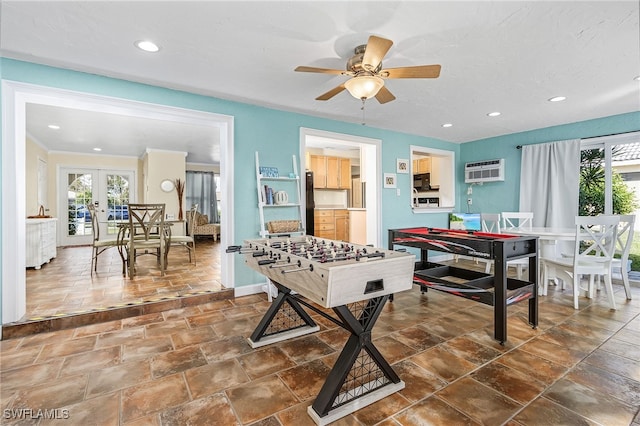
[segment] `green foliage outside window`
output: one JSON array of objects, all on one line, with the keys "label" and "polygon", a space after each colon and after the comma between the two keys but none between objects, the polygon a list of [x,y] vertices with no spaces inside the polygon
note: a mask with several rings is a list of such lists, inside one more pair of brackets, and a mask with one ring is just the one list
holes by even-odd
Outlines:
[{"label": "green foliage outside window", "polygon": [[[600,149],[581,150],[580,186],[579,205],[579,216],[593,216],[604,213],[605,199],[605,183],[604,150]],[[612,169],[612,192],[613,214],[631,214],[638,208],[639,204],[632,189],[627,186],[619,173]],[[632,262],[632,271],[640,270],[640,256],[637,249],[640,244],[640,236],[636,235],[634,239],[634,244],[629,257]],[[616,149],[611,152],[615,155]]]}]

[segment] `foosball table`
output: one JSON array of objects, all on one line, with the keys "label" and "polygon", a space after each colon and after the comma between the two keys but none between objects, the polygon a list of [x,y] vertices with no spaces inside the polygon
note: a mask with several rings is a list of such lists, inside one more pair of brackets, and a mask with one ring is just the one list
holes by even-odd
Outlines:
[{"label": "foosball table", "polygon": [[[502,344],[507,340],[507,306],[525,300],[529,303],[528,320],[534,329],[538,325],[537,263],[537,237],[472,231],[420,227],[389,230],[389,249],[394,250],[397,246],[412,247],[420,250],[420,260],[415,264],[414,283],[420,285],[422,290],[433,289],[486,304],[494,307],[494,338]],[[452,255],[494,260],[494,275],[467,269],[435,263],[429,261],[429,251],[442,252]],[[507,277],[507,264],[511,260],[528,258],[528,281]]]},{"label": "foosball table", "polygon": [[[267,277],[278,290],[278,294],[249,339],[251,346],[255,348],[318,331],[319,327],[304,308],[309,309],[347,330],[351,334],[313,404],[308,407],[308,413],[317,425],[325,425],[404,388],[404,384],[372,342],[372,329],[386,302],[391,294],[411,289],[415,259],[413,254],[303,235],[301,236],[246,240],[242,246],[230,246],[226,251],[241,253],[249,267]],[[328,314],[326,309],[332,309],[336,316]]]}]

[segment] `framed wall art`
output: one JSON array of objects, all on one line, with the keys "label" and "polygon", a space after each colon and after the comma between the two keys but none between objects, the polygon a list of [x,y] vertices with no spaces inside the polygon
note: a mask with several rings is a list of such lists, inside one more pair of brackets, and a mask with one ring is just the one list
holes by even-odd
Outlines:
[{"label": "framed wall art", "polygon": [[384,173],[384,188],[396,188],[396,174],[394,173]]},{"label": "framed wall art", "polygon": [[408,174],[409,172],[409,160],[407,159],[397,159],[397,173],[401,173]]}]

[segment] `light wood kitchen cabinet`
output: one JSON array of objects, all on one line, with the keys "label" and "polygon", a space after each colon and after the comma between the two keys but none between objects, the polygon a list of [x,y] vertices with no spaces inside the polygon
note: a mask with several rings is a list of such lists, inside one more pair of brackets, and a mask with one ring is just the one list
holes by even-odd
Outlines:
[{"label": "light wood kitchen cabinet", "polygon": [[314,209],[314,236],[318,238],[325,238],[335,240],[349,241],[349,212],[345,209]]},{"label": "light wood kitchen cabinet", "polygon": [[351,160],[347,158],[339,158],[339,178],[338,185],[340,189],[351,189]]},{"label": "light wood kitchen cabinet", "polygon": [[327,157],[318,155],[310,155],[310,167],[313,173],[313,184],[314,188],[327,188]]},{"label": "light wood kitchen cabinet", "polygon": [[314,175],[314,188],[327,189],[351,189],[351,160],[347,158],[343,158],[330,156],[314,155],[310,155],[310,167]]},{"label": "light wood kitchen cabinet", "polygon": [[422,158],[416,159],[412,161],[413,165],[413,174],[422,173],[431,173],[431,157],[426,157]]},{"label": "light wood kitchen cabinet", "polygon": [[314,237],[320,238],[335,239],[335,223],[334,214],[333,210],[327,209],[314,209]]},{"label": "light wood kitchen cabinet", "polygon": [[335,226],[335,239],[342,241],[349,241],[349,214],[348,210],[334,210]]},{"label": "light wood kitchen cabinet", "polygon": [[340,171],[340,162],[338,157],[326,157],[326,189],[339,189]]}]

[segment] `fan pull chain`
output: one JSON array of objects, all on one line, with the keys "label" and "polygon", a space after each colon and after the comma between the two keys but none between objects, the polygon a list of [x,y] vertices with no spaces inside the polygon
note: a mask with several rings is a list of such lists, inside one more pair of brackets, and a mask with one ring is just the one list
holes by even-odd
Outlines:
[{"label": "fan pull chain", "polygon": [[362,112],[362,123],[360,123],[364,126],[366,124],[365,121],[365,103],[366,99],[367,98],[363,97],[360,99],[362,100],[362,104],[361,108]]}]

